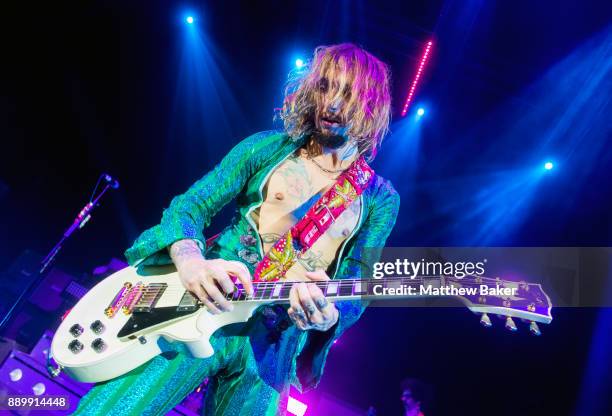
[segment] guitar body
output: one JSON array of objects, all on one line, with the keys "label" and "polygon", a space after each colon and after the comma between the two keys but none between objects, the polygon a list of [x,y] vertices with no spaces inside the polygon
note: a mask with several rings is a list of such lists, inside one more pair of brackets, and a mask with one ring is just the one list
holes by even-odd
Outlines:
[{"label": "guitar body", "polygon": [[[72,377],[82,382],[100,382],[122,375],[150,360],[162,352],[157,342],[161,336],[171,342],[183,342],[195,357],[204,358],[212,356],[214,351],[209,341],[210,336],[220,327],[234,323],[247,321],[258,306],[265,302],[245,302],[235,303],[233,312],[214,315],[196,305],[177,312],[186,293],[174,268],[166,265],[165,267],[148,267],[146,273],[131,267],[121,270],[103,280],[90,290],[65,317],[55,334],[51,347],[53,359]],[[153,296],[146,287],[164,287],[162,292],[155,300],[154,307],[147,311],[136,312],[137,307],[145,305]],[[132,299],[135,311],[124,310],[130,295],[138,286],[139,282],[146,285],[139,299]],[[114,315],[109,316],[107,309],[116,300],[120,306]],[[123,303],[115,298],[128,284],[131,290],[124,290]]]}]

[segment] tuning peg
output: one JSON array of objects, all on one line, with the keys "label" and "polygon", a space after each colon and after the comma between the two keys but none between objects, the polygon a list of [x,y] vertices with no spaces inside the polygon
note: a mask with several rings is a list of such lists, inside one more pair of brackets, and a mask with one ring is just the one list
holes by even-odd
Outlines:
[{"label": "tuning peg", "polygon": [[535,321],[531,321],[529,327],[529,329],[530,333],[536,336],[540,336],[541,334],[539,327]]},{"label": "tuning peg", "polygon": [[505,324],[505,328],[510,331],[512,332],[516,332],[517,331],[517,327],[516,325],[510,316],[507,316]]},{"label": "tuning peg", "polygon": [[483,327],[488,328],[492,326],[492,323],[489,317],[486,313],[483,313],[480,320],[480,323]]}]

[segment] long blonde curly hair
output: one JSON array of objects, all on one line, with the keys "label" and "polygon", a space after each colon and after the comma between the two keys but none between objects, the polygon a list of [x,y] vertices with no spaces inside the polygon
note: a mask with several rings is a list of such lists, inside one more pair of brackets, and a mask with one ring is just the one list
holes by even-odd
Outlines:
[{"label": "long blonde curly hair", "polygon": [[384,136],[388,133],[391,112],[390,71],[386,64],[362,48],[350,43],[343,43],[338,45],[320,46],[315,49],[313,59],[301,68],[297,68],[291,72],[286,86],[282,109],[279,114],[288,135],[294,139],[313,133],[316,128],[315,120],[323,111],[326,100],[334,101],[343,100],[341,115],[347,126],[347,135],[357,143],[359,152],[369,160],[374,158]]}]

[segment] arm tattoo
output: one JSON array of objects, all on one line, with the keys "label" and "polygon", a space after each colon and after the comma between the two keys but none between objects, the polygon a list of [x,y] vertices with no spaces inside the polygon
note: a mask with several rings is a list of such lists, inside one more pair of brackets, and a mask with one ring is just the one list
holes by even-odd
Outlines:
[{"label": "arm tattoo", "polygon": [[203,257],[200,248],[194,240],[184,239],[185,240],[180,240],[171,245],[169,249],[170,255],[175,264],[180,261],[188,258],[199,257]]}]

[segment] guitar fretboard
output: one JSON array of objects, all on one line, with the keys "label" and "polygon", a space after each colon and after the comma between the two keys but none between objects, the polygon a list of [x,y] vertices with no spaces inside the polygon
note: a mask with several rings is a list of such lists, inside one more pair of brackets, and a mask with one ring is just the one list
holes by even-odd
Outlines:
[{"label": "guitar fretboard", "polygon": [[[314,285],[318,286],[326,297],[331,298],[353,298],[365,296],[373,294],[373,287],[378,286],[382,289],[398,288],[402,286],[410,286],[417,287],[424,283],[424,278],[418,277],[414,279],[405,278],[365,279],[346,279],[315,282],[307,282],[308,285]],[[255,300],[266,300],[270,301],[279,300],[288,300],[291,289],[295,284],[301,282],[287,281],[277,282],[260,282],[254,283],[254,294],[246,299]],[[235,294],[226,298],[232,300],[244,300],[245,292],[243,288],[239,287]],[[427,278],[434,284],[439,285],[440,279],[437,277]]]},{"label": "guitar fretboard", "polygon": [[[326,297],[332,300],[348,300],[361,298],[378,294],[386,290],[412,287],[417,288],[423,285],[431,285],[436,288],[442,284],[444,277],[436,276],[420,276],[413,278],[405,277],[374,279],[345,279],[314,282],[310,281],[305,283],[318,286]],[[254,291],[253,295],[248,295],[242,285],[238,284],[233,292],[225,297],[232,302],[255,301],[280,302],[288,301],[291,288],[300,281],[277,281],[273,282],[253,282]],[[186,291],[181,302],[181,307],[191,307],[198,301],[191,293]],[[471,283],[476,284],[481,281],[481,277],[477,282],[473,277]],[[393,295],[400,298],[409,296]]]}]

